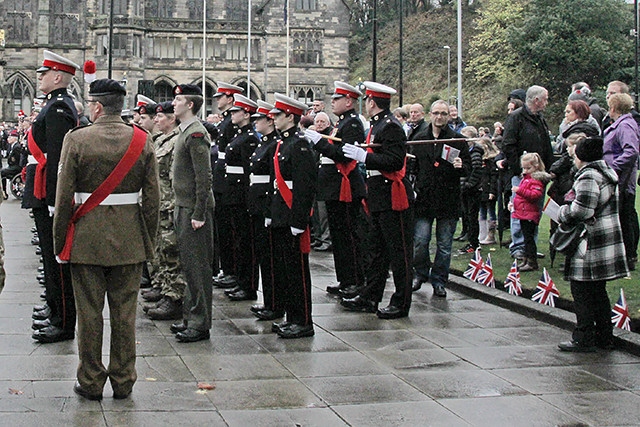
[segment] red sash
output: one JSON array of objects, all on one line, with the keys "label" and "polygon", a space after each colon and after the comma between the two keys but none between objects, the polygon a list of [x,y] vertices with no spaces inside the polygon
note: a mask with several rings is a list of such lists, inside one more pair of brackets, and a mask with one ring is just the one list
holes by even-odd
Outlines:
[{"label": "red sash", "polygon": [[[392,181],[391,195],[392,199],[392,210],[397,211],[405,211],[409,206],[408,199],[405,186],[402,180],[404,178],[406,170],[406,156],[403,161],[403,166],[400,170],[392,172],[380,171],[382,176]],[[370,129],[366,140],[366,144],[370,144],[371,134],[371,129]],[[372,153],[374,152],[372,148],[368,147],[366,152]]]},{"label": "red sash", "polygon": [[62,261],[69,261],[72,247],[75,229],[75,225],[79,219],[88,213],[101,203],[105,198],[111,194],[124,178],[138,159],[146,143],[147,133],[134,125],[134,133],[130,145],[122,158],[111,173],[78,209],[74,213],[68,225],[64,248],[58,256]]},{"label": "red sash", "polygon": [[[346,202],[352,202],[352,198],[351,187],[349,177],[350,173],[356,168],[357,164],[356,160],[352,160],[347,162],[335,162],[336,168],[338,172],[342,175],[342,179],[341,183],[339,201]],[[337,130],[337,127],[332,134],[334,137]],[[329,139],[328,142],[333,145],[335,143]]]},{"label": "red sash", "polygon": [[36,198],[41,200],[46,198],[46,174],[45,176],[47,159],[42,151],[35,141],[32,135],[32,129],[29,129],[27,133],[27,139],[29,152],[32,154],[38,163],[36,167],[34,182],[34,195]]},{"label": "red sash", "polygon": [[[282,176],[280,169],[278,156],[279,152],[279,148],[282,142],[281,140],[277,141],[274,157],[274,165],[275,179],[279,192],[290,210],[292,207],[293,195]],[[310,230],[308,225],[300,237],[300,251],[306,254],[310,253]]]}]

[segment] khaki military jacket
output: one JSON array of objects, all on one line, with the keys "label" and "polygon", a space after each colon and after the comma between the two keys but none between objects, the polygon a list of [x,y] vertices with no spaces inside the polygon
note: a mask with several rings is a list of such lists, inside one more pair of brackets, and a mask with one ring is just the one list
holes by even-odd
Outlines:
[{"label": "khaki military jacket", "polygon": [[[99,205],[77,222],[70,258],[71,263],[111,266],[137,263],[153,258],[158,225],[159,200],[158,169],[152,137],[148,135],[145,147],[137,161],[113,193],[139,193],[138,204],[108,205]],[[91,193],[104,181],[124,155],[129,146],[133,133],[132,125],[125,124],[119,116],[101,116],[92,125],[78,128],[66,135],[59,166],[54,223],[54,253],[59,254],[64,246],[68,225],[74,210],[79,205],[73,203],[75,193]]]}]

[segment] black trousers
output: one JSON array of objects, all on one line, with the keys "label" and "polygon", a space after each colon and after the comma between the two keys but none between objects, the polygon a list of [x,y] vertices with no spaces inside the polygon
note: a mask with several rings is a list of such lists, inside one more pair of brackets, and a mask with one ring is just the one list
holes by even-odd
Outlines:
[{"label": "black trousers", "polygon": [[45,280],[46,298],[47,304],[51,310],[51,314],[49,319],[51,324],[67,331],[74,331],[76,322],[76,309],[69,264],[59,264],[55,258],[53,240],[53,219],[50,215],[47,207],[42,208],[33,208],[34,217],[42,251]]},{"label": "black trousers", "polygon": [[300,249],[300,236],[293,236],[289,227],[272,228],[274,269],[274,288],[275,298],[286,312],[286,321],[293,323],[307,326],[312,324],[311,279],[308,254],[302,253]]},{"label": "black trousers", "polygon": [[260,215],[251,215],[252,233],[251,243],[252,257],[252,277],[255,281],[255,289],[257,289],[258,275],[262,284],[263,300],[265,307],[270,310],[282,310],[281,301],[277,301],[274,295],[274,268],[273,252],[272,229],[264,226],[264,216]]},{"label": "black trousers", "polygon": [[352,285],[361,286],[364,284],[364,273],[361,258],[360,248],[361,246],[360,239],[357,232],[358,222],[362,220],[361,217],[362,205],[360,200],[349,203],[332,200],[325,202],[327,210],[330,233],[332,237],[333,255],[335,269],[337,281],[344,287]]},{"label": "black trousers", "polygon": [[576,327],[573,333],[573,340],[582,345],[588,346],[609,344],[613,338],[612,332],[613,328],[611,321],[611,307],[606,288],[606,281],[577,281],[571,280],[571,290],[574,301],[574,309],[577,321]]},{"label": "black trousers", "polygon": [[462,197],[463,217],[465,218],[466,228],[463,222],[463,229],[467,231],[468,236],[467,239],[471,245],[477,248],[479,245],[479,215],[481,199],[481,193],[472,189],[471,191],[466,191],[462,193]]},{"label": "black trousers", "polygon": [[520,220],[521,229],[523,234],[524,240],[524,252],[526,257],[536,261],[537,258],[537,246],[535,240],[535,233],[537,228],[537,224],[535,222],[527,220]]},{"label": "black trousers", "polygon": [[238,285],[242,290],[253,293],[257,291],[259,278],[253,266],[258,264],[253,259],[254,254],[252,244],[253,236],[252,238],[253,230],[249,214],[245,205],[234,205],[225,207],[228,216],[232,211],[233,213],[227,220],[231,229],[232,243],[234,257],[235,273],[238,277]]},{"label": "black trousers", "polygon": [[625,248],[625,251],[628,258],[633,258],[637,257],[637,250],[640,234],[640,230],[637,212],[635,211],[635,203],[636,195],[621,190],[620,195],[619,215]]},{"label": "black trousers", "polygon": [[414,220],[413,215],[413,207],[411,206],[402,212],[392,211],[387,211],[371,213],[371,226],[369,239],[371,256],[370,263],[367,267],[367,284],[359,295],[371,301],[381,302],[389,270],[391,266],[395,287],[395,291],[392,296],[389,305],[394,306],[408,313],[411,303],[413,271],[412,272]]},{"label": "black trousers", "polygon": [[226,275],[237,275],[237,253],[235,253],[234,242],[235,241],[233,225],[233,220],[235,213],[232,206],[224,205],[219,201],[221,196],[216,196],[215,212],[216,224],[217,229],[215,234],[218,239],[220,266],[223,271]]}]

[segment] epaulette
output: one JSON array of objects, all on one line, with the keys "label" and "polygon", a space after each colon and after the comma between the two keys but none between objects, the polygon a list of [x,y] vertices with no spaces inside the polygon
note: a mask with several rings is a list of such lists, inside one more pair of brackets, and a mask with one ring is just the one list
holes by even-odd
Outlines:
[{"label": "epaulette", "polygon": [[69,131],[69,133],[76,131],[80,129],[86,128],[92,125],[90,124],[86,124],[88,125],[79,125]]},{"label": "epaulette", "polygon": [[149,134],[149,132],[138,124],[134,123],[125,123],[133,127],[136,127],[144,131],[145,131],[145,133]]}]

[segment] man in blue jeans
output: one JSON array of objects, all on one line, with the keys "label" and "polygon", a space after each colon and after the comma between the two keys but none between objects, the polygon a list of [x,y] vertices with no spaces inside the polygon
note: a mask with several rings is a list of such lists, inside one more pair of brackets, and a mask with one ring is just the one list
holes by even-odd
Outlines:
[{"label": "man in blue jeans", "polygon": [[[412,290],[417,292],[426,281],[432,283],[434,295],[440,297],[446,297],[445,286],[448,280],[450,266],[453,237],[461,211],[460,186],[460,178],[468,175],[471,169],[471,159],[467,144],[464,140],[414,145],[411,152],[416,158],[414,166],[415,183],[414,187],[417,194],[415,209],[414,256],[413,262],[414,277]],[[445,100],[438,100],[431,105],[430,112],[431,122],[423,134],[413,139],[418,140],[448,140],[454,138],[465,138],[460,134],[454,131],[448,126],[449,106]],[[431,262],[429,248],[434,220],[435,222],[437,248],[434,261]]]}]

